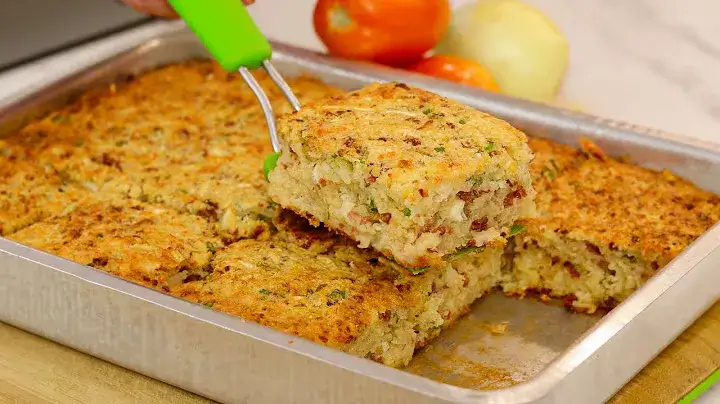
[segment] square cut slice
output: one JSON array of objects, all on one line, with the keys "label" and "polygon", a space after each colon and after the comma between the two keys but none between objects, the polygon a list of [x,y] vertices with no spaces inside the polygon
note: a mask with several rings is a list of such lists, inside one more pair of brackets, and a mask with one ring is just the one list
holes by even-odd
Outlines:
[{"label": "square cut slice", "polygon": [[308,104],[301,111],[280,117],[278,124],[283,150],[276,167],[269,175],[269,195],[279,205],[356,240],[361,248],[372,247],[400,264],[417,272],[428,267],[442,267],[447,256],[467,247],[504,244],[517,217],[532,216],[534,209],[534,196],[529,169],[532,156],[524,134],[503,121],[464,105],[425,91],[397,83],[373,84],[363,89]]},{"label": "square cut slice", "polygon": [[536,156],[531,168],[537,193],[536,201],[539,216],[521,221],[528,230],[515,236],[513,271],[510,278],[503,283],[504,290],[511,294],[522,294],[530,290],[565,299],[566,305],[573,310],[593,313],[598,307],[611,308],[624,300],[698,237],[720,219],[720,197],[697,187],[667,171],[657,172],[620,162],[607,156],[594,144],[584,141],[582,150],[540,139],[529,139]]},{"label": "square cut slice", "polygon": [[262,172],[262,158],[247,153],[243,159],[228,157],[208,157],[199,163],[149,165],[140,169],[127,172],[121,177],[105,185],[102,189],[102,193],[116,196],[121,199],[129,199],[157,204],[174,209],[182,213],[189,213],[203,217],[215,228],[218,234],[228,244],[243,238],[256,238],[269,231],[271,220],[276,210],[267,196],[266,190],[267,184]]},{"label": "square cut slice", "polygon": [[[297,336],[394,367],[404,366],[410,361],[416,349],[424,346],[469,309],[470,304],[496,286],[501,276],[501,247],[486,247],[456,258],[444,268],[415,276],[373,251],[361,250],[337,237],[337,242],[327,245],[328,237],[311,234],[306,237],[301,235],[302,229],[295,229],[286,240],[242,240],[218,251],[212,262],[213,271],[206,279],[182,284],[170,291],[174,295]],[[319,249],[312,246],[314,237],[322,245]],[[291,241],[295,236],[302,244]]]},{"label": "square cut slice", "polygon": [[143,285],[167,291],[169,287],[182,281],[196,279],[207,274],[212,253],[222,245],[203,218],[187,214],[182,214],[170,209],[132,201],[92,201],[78,207],[66,215],[53,217],[35,224],[9,236],[10,239],[81,264],[90,266]]}]

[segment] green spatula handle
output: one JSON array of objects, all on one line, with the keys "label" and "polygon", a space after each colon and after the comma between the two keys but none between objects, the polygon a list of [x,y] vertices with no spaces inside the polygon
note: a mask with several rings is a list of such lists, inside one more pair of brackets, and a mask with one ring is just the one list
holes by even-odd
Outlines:
[{"label": "green spatula handle", "polygon": [[212,55],[225,70],[236,71],[242,67],[251,69],[260,67],[263,61],[270,59],[272,52],[271,46],[256,25],[247,11],[241,0],[169,0],[170,4],[180,16],[195,33]]}]

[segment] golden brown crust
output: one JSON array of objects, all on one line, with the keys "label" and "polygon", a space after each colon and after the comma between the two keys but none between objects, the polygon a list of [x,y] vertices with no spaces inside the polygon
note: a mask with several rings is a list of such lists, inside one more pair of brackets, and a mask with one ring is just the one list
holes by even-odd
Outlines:
[{"label": "golden brown crust", "polygon": [[270,222],[275,210],[267,197],[265,180],[262,173],[262,161],[259,157],[249,154],[242,160],[231,157],[209,157],[195,164],[173,164],[150,165],[127,173],[106,184],[102,189],[102,193],[144,202],[149,202],[173,208],[181,212],[190,213],[203,217],[215,225],[218,232],[228,243],[242,238],[255,237],[269,230]]},{"label": "golden brown crust", "polygon": [[554,179],[565,170],[576,165],[582,152],[570,146],[545,139],[534,137],[528,137],[528,144],[534,154],[534,158],[530,168],[533,179],[533,184],[536,189],[543,189],[547,186],[552,184],[551,180]]},{"label": "golden brown crust", "polygon": [[49,170],[39,169],[23,162],[13,164],[13,170],[7,172],[5,176],[0,175],[0,236],[8,235],[31,224],[72,209],[76,204],[93,194],[90,190],[69,180],[66,175]]},{"label": "golden brown crust", "polygon": [[9,236],[8,238],[79,263],[84,264],[150,287],[166,289],[174,283],[178,283],[190,276],[196,277],[208,270],[212,252],[221,247],[222,243],[214,235],[205,220],[197,216],[180,214],[169,209],[132,201],[109,202],[105,201],[93,201],[77,208],[69,214],[40,222]]},{"label": "golden brown crust", "polygon": [[[102,189],[104,193],[137,191],[144,184],[159,198],[168,198],[167,205],[186,211],[204,211],[199,205],[210,199],[210,210],[215,205],[221,206],[217,222],[221,223],[231,199],[238,200],[234,230],[227,236],[235,239],[254,232],[254,225],[246,223],[246,215],[257,221],[256,213],[267,216],[269,201],[264,191],[266,182],[262,173],[262,160],[272,151],[264,118],[253,93],[237,74],[223,74],[208,61],[193,61],[166,66],[146,73],[125,84],[113,85],[90,91],[71,104],[27,126],[16,135],[0,140],[0,179],[18,174],[15,179],[0,185],[1,189],[18,182],[22,184],[0,192],[0,204],[3,208],[0,234],[7,234],[62,211],[51,201],[58,200],[58,206],[68,205],[81,198],[51,190],[57,184],[76,189],[78,194],[90,194]],[[340,92],[316,79],[302,76],[288,80],[302,102]],[[256,72],[256,76],[267,90],[277,111],[290,111],[289,104],[264,73]],[[22,180],[17,169],[22,166],[25,171],[42,174],[46,180]],[[191,191],[189,196],[181,195],[183,189]],[[194,182],[185,174],[193,172]],[[48,195],[49,204],[43,202],[44,195]],[[136,199],[145,200],[141,192]]]},{"label": "golden brown crust", "polygon": [[[526,220],[529,234],[541,237],[542,232],[550,230],[570,238],[640,255],[650,261],[659,260],[661,265],[678,255],[682,250],[720,219],[720,196],[703,190],[667,171],[657,172],[620,162],[603,154],[600,148],[588,141],[584,141],[584,153],[563,145],[544,140],[533,139],[530,143],[536,154],[532,169],[537,190],[536,204],[541,217]],[[552,166],[551,161],[557,163],[551,176],[548,171]]]},{"label": "golden brown crust", "polygon": [[415,201],[425,197],[419,190],[426,190],[431,196],[440,183],[457,181],[464,182],[473,174],[482,173],[499,160],[511,165],[507,170],[512,173],[522,169],[518,156],[527,150],[527,137],[506,122],[464,105],[423,90],[397,83],[371,84],[359,90],[309,104],[300,111],[278,118],[278,129],[291,150],[311,160],[328,160],[328,156],[336,156],[353,163],[369,162],[368,175],[374,177],[373,182],[384,184],[395,200]]},{"label": "golden brown crust", "polygon": [[317,254],[292,243],[277,241],[242,240],[217,253],[212,264],[214,271],[205,282],[183,285],[174,293],[180,297],[203,303],[211,304],[213,308],[324,344],[337,347],[354,341],[367,326],[377,319],[377,315],[388,310],[417,305],[423,297],[410,285],[418,281],[410,277],[404,277],[391,267],[382,264],[372,255],[365,255],[353,247],[340,245],[323,254]]}]

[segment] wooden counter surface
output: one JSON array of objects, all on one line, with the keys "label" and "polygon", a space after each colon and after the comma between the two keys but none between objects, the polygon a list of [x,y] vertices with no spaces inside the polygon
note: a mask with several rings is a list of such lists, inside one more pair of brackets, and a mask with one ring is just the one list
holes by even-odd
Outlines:
[{"label": "wooden counter surface", "polygon": [[[84,403],[142,404],[147,403],[209,403],[209,400],[30,334],[0,322],[0,403],[57,404]],[[708,312],[686,331],[616,395],[610,403],[619,404],[675,403],[720,366],[720,303],[716,303]]]}]

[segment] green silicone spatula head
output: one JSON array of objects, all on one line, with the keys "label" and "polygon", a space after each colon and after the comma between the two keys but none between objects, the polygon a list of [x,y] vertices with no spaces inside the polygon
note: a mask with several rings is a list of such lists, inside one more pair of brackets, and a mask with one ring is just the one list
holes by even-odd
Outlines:
[{"label": "green silicone spatula head", "polygon": [[275,117],[270,101],[260,85],[253,76],[249,69],[264,68],[270,77],[280,89],[296,111],[300,109],[300,104],[287,83],[270,62],[272,47],[256,25],[240,0],[169,0],[170,4],[203,43],[210,53],[225,70],[238,71],[259,100],[267,121],[274,153],[266,159],[264,169],[266,177],[276,164],[281,146],[277,132]]},{"label": "green silicone spatula head", "polygon": [[271,46],[254,22],[243,4],[240,0],[169,0],[170,4],[186,23],[195,33],[222,67],[229,71],[236,71],[243,67],[251,69],[261,67],[264,61],[270,59],[272,54]]}]

